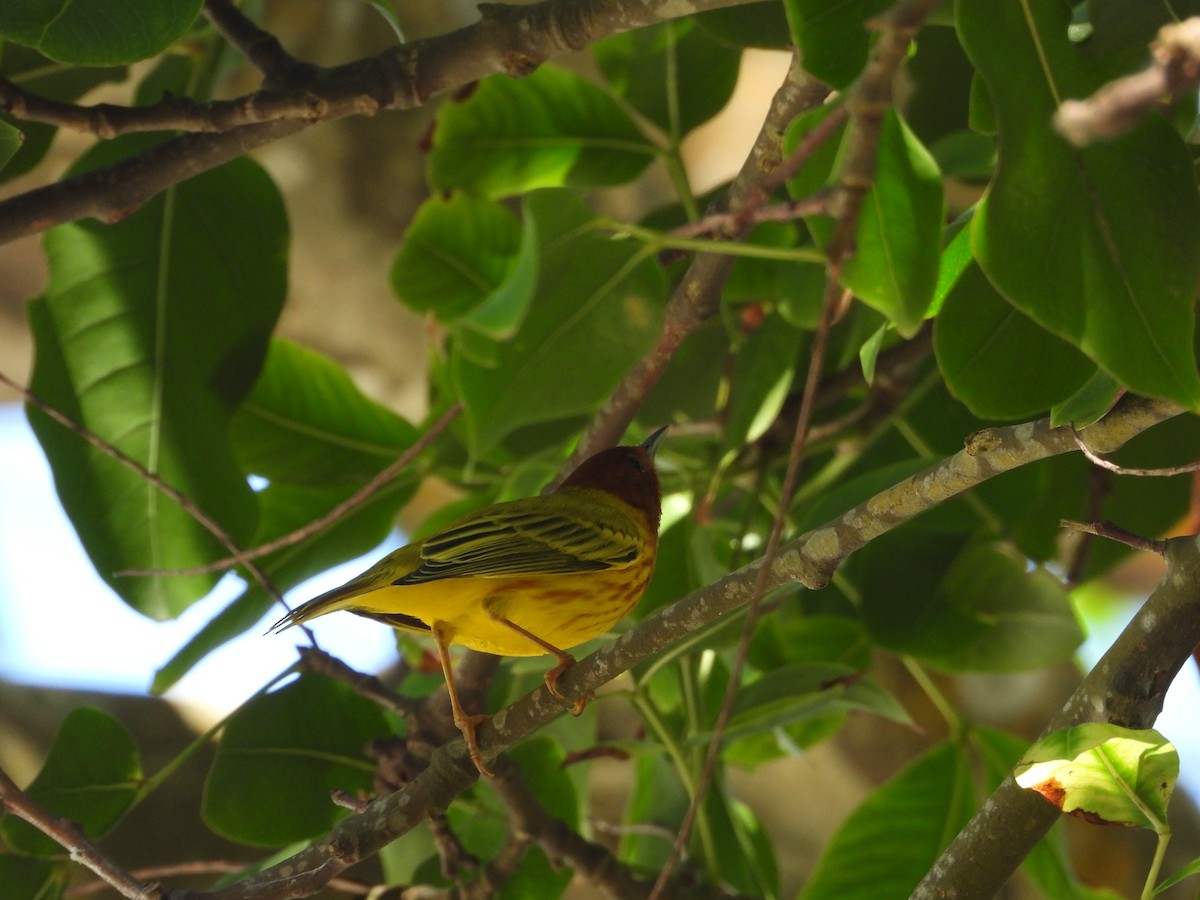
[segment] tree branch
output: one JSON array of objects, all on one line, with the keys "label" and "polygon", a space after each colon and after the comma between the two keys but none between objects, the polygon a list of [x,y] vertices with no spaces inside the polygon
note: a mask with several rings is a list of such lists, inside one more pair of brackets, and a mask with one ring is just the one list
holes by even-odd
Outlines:
[{"label": "tree branch", "polygon": [[[456,31],[392,48],[379,55],[329,69],[286,63],[284,52],[227,15],[232,8],[223,2],[209,3],[206,9],[257,64],[268,69],[267,88],[242,98],[198,107],[169,99],[139,124],[133,111],[119,116],[107,109],[98,117],[106,134],[149,128],[188,127],[207,109],[211,127],[231,130],[179,136],[134,157],[0,202],[0,244],[84,217],[116,222],[167,188],[264,145],[299,132],[318,121],[418,107],[430,99],[496,73],[525,76],[548,58],[583,48],[604,37],[706,10],[745,3],[751,0],[548,0],[527,6],[482,5],[482,21]],[[59,107],[41,107],[41,112],[84,123],[92,121],[94,113],[83,106],[70,113]],[[33,97],[0,86],[0,107],[8,99],[29,110]],[[180,117],[169,125],[171,111]]]},{"label": "tree branch", "polygon": [[1171,102],[1200,83],[1200,17],[1192,18],[1162,27],[1151,49],[1155,60],[1143,71],[1109,82],[1085,100],[1066,100],[1054,116],[1054,126],[1068,142],[1080,148],[1095,141],[1117,137],[1132,129],[1150,110]]},{"label": "tree branch", "polygon": [[[719,308],[721,294],[736,259],[729,254],[698,253],[668,303],[662,328],[653,349],[628,372],[592,420],[562,470],[562,474],[547,489],[553,488],[583,459],[618,442],[650,390],[654,387],[685,339]],[[743,166],[729,188],[721,204],[726,209],[758,208],[765,204],[775,184],[773,177],[781,162],[783,132],[797,115],[820,104],[829,95],[829,88],[806,74],[794,56],[786,78],[776,93],[764,124]],[[711,219],[713,240],[741,241],[751,226],[749,216]]]},{"label": "tree branch", "polygon": [[[1108,722],[1134,729],[1151,728],[1160,712],[1167,689],[1200,640],[1200,537],[1192,536],[1166,541],[1167,570],[1163,580],[1045,730],[1042,735],[1087,722]],[[1020,788],[1010,774],[947,848],[912,896],[918,900],[949,897],[987,897],[996,893],[1061,814],[1038,793]]]},{"label": "tree branch", "polygon": [[142,882],[125,871],[100,850],[86,835],[78,825],[48,812],[32,800],[0,768],[0,806],[28,823],[57,842],[68,851],[72,860],[88,868],[123,896],[135,900],[152,900],[161,896],[162,892],[155,886]]},{"label": "tree branch", "polygon": [[[831,522],[783,545],[766,579],[767,589],[796,582],[813,589],[826,585],[840,562],[880,534],[995,476],[1027,464],[1078,449],[1070,426],[1051,429],[1048,418],[1032,423],[984,430],[971,435],[962,451],[885,490]],[[345,819],[322,842],[238,884],[210,894],[190,892],[169,894],[171,900],[211,897],[233,900],[314,891],[348,866],[368,856],[441,810],[478,778],[460,737],[431,754],[430,766],[402,790],[373,801],[363,813]],[[758,560],[663,609],[566,672],[559,681],[567,705],[700,628],[749,601],[762,563]],[[537,731],[564,711],[564,703],[540,687],[481,725],[477,737],[488,760]],[[1105,418],[1081,431],[1091,447],[1101,452],[1111,452],[1139,433],[1185,411],[1173,403],[1127,396]],[[1154,663],[1144,652],[1140,658],[1147,664]]]}]

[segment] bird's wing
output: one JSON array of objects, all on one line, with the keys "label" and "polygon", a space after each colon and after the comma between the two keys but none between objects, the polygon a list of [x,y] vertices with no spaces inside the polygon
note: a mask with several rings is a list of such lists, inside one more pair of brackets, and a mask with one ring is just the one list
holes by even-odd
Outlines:
[{"label": "bird's wing", "polygon": [[516,502],[503,511],[493,510],[489,515],[468,519],[426,540],[421,547],[421,564],[392,583],[399,586],[450,578],[566,574],[625,567],[633,563],[642,551],[643,543],[634,524],[622,521],[623,517],[583,518],[566,510],[524,509],[524,503]]}]

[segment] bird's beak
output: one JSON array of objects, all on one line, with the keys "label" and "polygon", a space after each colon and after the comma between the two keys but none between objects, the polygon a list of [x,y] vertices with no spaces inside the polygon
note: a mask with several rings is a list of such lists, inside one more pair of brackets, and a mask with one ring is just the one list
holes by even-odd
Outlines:
[{"label": "bird's beak", "polygon": [[659,446],[662,442],[669,426],[662,426],[647,437],[648,438],[639,445],[645,449],[650,458],[653,459]]}]

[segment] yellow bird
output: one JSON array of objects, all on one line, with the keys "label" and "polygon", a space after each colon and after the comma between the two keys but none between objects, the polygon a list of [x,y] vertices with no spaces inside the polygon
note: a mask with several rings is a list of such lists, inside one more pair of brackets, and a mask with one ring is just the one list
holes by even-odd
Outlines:
[{"label": "yellow bird", "polygon": [[[454,721],[466,740],[469,755],[481,773],[489,774],[475,735],[476,725],[490,717],[466,715],[461,706],[453,680],[448,648],[452,644],[504,656],[554,655],[559,663],[544,675],[548,690],[562,699],[556,680],[575,660],[564,651],[604,633],[636,607],[650,580],[655,562],[662,493],[652,460],[665,432],[664,426],[639,445],[606,449],[582,462],[557,489],[549,494],[490,505],[471,513],[440,532],[396,550],[347,583],[301,605],[272,626],[273,632],[343,609],[402,629],[432,633],[446,680]],[[586,701],[578,701],[572,711],[580,713]]]}]

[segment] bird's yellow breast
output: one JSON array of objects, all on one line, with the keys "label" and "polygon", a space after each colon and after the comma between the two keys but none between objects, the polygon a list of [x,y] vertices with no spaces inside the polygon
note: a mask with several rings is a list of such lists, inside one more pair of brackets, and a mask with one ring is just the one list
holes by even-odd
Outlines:
[{"label": "bird's yellow breast", "polygon": [[356,598],[352,608],[375,613],[404,613],[432,626],[435,621],[444,623],[453,634],[452,642],[480,651],[507,656],[533,656],[545,653],[541,647],[495,620],[496,615],[507,619],[552,645],[565,650],[605,633],[639,603],[652,575],[653,555],[645,552],[629,566],[593,572],[481,578],[444,579],[427,583],[379,588]]}]

